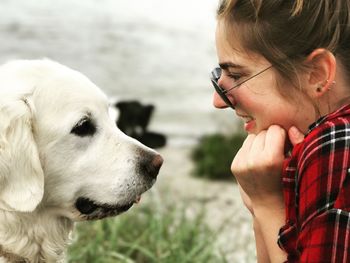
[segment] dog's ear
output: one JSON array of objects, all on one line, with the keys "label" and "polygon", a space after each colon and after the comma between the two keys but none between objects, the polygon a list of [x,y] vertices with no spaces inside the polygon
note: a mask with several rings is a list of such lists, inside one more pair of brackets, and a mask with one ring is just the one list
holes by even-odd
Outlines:
[{"label": "dog's ear", "polygon": [[33,211],[42,200],[44,189],[44,177],[37,148],[32,130],[33,120],[33,113],[34,109],[29,99],[23,98],[12,98],[10,99],[0,98],[0,208],[5,210],[27,212]]}]

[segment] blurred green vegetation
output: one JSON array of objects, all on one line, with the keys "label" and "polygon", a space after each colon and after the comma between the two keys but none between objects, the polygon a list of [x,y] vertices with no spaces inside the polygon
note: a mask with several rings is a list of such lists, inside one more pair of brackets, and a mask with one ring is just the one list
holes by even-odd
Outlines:
[{"label": "blurred green vegetation", "polygon": [[194,162],[195,166],[194,165],[193,175],[209,179],[218,180],[231,180],[234,178],[230,170],[231,164],[234,157],[240,148],[244,141],[246,135],[242,134],[234,134],[230,136],[222,134],[213,134],[211,135],[206,135],[201,138],[197,146],[193,149],[191,153],[191,157]]},{"label": "blurred green vegetation", "polygon": [[187,217],[184,209],[180,209],[173,207],[161,208],[149,205],[144,206],[126,213],[115,218],[111,218],[98,221],[80,223],[77,228],[78,238],[74,244],[69,248],[69,263],[76,263],[154,263],[228,263],[224,255],[213,246],[218,233],[211,231],[204,221],[204,212],[199,212],[195,216]]},{"label": "blurred green vegetation", "polygon": [[[76,232],[76,240],[70,247],[68,252],[69,258],[69,263],[168,263],[228,263],[226,255],[215,245],[215,241],[220,233],[212,231],[204,221],[205,215],[204,210],[187,217],[185,208],[180,208],[165,200],[158,201],[149,204],[145,204],[117,217],[96,221],[79,223]],[[246,136],[242,134],[235,134],[231,136],[220,134],[202,136],[198,145],[192,150],[191,157],[195,164],[193,175],[210,179],[234,180],[230,168],[232,161],[242,144]]]}]

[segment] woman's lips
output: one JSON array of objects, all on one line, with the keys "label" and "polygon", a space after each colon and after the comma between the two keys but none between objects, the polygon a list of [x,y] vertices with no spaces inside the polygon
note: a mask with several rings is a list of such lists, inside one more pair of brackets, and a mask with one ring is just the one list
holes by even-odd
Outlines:
[{"label": "woman's lips", "polygon": [[240,116],[243,120],[245,123],[249,122],[255,119],[249,116]]},{"label": "woman's lips", "polygon": [[250,121],[245,123],[244,125],[244,129],[248,132],[252,132],[255,126],[255,120],[253,119]]},{"label": "woman's lips", "polygon": [[255,124],[255,119],[253,117],[246,115],[238,115],[244,122],[244,129],[248,132],[252,130],[254,128]]}]

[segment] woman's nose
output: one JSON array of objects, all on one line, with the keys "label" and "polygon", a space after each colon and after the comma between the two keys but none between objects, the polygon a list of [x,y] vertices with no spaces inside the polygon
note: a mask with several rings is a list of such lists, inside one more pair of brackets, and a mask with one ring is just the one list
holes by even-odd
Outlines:
[{"label": "woman's nose", "polygon": [[[223,109],[228,107],[227,103],[221,98],[219,94],[215,91],[213,95],[213,103],[214,107],[218,108]],[[218,85],[221,87],[225,87],[225,78],[222,74],[218,81]]]},{"label": "woman's nose", "polygon": [[218,94],[216,91],[214,91],[213,96],[213,103],[214,107],[219,108],[221,109],[229,107],[227,105]]}]

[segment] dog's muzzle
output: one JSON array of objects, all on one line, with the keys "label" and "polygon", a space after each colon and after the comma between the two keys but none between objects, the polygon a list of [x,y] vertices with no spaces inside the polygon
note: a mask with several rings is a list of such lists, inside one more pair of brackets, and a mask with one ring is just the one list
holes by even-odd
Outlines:
[{"label": "dog's muzzle", "polygon": [[95,201],[85,197],[80,197],[76,200],[75,205],[76,209],[80,212],[84,219],[88,220],[101,219],[106,217],[115,216],[124,212],[130,209],[133,205],[133,204],[138,202],[142,193],[150,188],[155,182],[160,169],[163,163],[163,158],[158,154],[154,154],[144,157],[139,163],[137,167],[139,175],[140,175],[147,186],[141,192],[136,194],[136,199],[127,204],[119,205],[101,204]]},{"label": "dog's muzzle", "polygon": [[163,163],[163,158],[158,154],[154,155],[156,156],[151,156],[147,158],[145,158],[139,163],[138,167],[140,175],[141,175],[147,178],[145,179],[155,180]]},{"label": "dog's muzzle", "polygon": [[118,205],[98,204],[96,203],[90,199],[89,198],[79,197],[77,200],[75,205],[79,212],[83,215],[85,219],[90,220],[97,219],[101,219],[106,217],[115,216],[126,211],[131,208],[134,203],[134,202],[124,205]]}]

